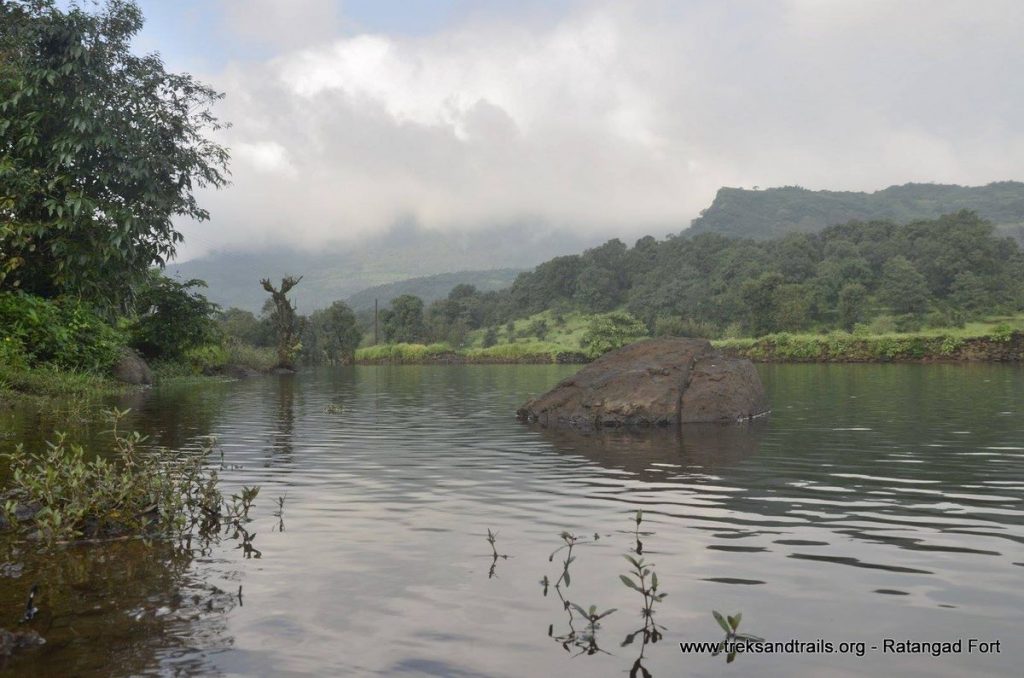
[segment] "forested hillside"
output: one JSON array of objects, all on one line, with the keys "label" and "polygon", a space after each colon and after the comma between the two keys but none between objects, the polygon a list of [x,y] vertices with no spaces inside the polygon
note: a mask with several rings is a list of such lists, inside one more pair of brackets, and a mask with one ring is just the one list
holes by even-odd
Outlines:
[{"label": "forested hillside", "polygon": [[686,232],[660,241],[647,235],[631,247],[616,239],[577,255],[556,257],[523,274],[505,291],[482,293],[467,287],[426,309],[425,316],[434,322],[423,323],[410,302],[402,305],[411,321],[384,339],[406,341],[452,341],[443,328],[459,325],[458,338],[467,330],[504,327],[509,321],[544,312],[597,314],[626,310],[651,332],[713,337],[869,327],[873,331],[913,330],[924,325],[954,327],[972,318],[1024,310],[1024,256],[1015,241],[997,234],[993,225],[971,212],[963,211],[936,219],[900,224],[889,221],[852,222],[829,227],[818,233],[795,233],[769,240],[742,239],[707,233],[689,237]]},{"label": "forested hillside", "polygon": [[975,187],[932,184],[908,184],[890,187],[873,193],[833,191],[813,191],[794,186],[759,190],[746,190],[738,188],[720,188],[711,206],[692,222],[687,234],[715,233],[736,237],[767,239],[792,232],[813,233],[830,226],[855,220],[867,221],[884,219],[902,223],[923,219],[932,219],[964,209],[973,211],[983,218],[992,221],[1002,232],[1015,237],[1024,245],[1024,182],[1006,181]]}]

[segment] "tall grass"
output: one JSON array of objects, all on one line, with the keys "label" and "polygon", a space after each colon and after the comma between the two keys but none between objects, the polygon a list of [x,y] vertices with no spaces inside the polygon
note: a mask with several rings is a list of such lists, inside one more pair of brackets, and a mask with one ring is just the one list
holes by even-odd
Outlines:
[{"label": "tall grass", "polygon": [[1012,329],[1010,325],[1003,323],[986,327],[984,333],[975,328],[932,329],[914,333],[896,333],[875,335],[840,332],[825,334],[797,334],[779,333],[756,338],[725,339],[712,342],[715,347],[736,355],[762,361],[799,362],[859,362],[901,360],[946,359],[1024,359],[1020,345],[1024,337],[1022,331]]},{"label": "tall grass", "polygon": [[454,353],[452,347],[445,343],[437,343],[428,345],[406,343],[384,344],[356,349],[355,357],[356,361],[367,362],[415,362],[433,359],[442,355]]},{"label": "tall grass", "polygon": [[16,395],[91,398],[120,393],[124,390],[125,386],[107,377],[91,373],[63,369],[47,365],[29,368],[0,363],[0,398],[10,398]]}]

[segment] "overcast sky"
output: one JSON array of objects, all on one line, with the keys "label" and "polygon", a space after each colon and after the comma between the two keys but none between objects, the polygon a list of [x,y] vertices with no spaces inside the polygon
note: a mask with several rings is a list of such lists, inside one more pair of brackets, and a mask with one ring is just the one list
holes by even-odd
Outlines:
[{"label": "overcast sky", "polygon": [[209,250],[288,243],[307,247],[384,231],[399,221],[439,230],[465,230],[527,223],[625,237],[678,231],[710,203],[719,186],[788,186],[869,191],[912,180],[972,184],[1024,177],[1024,2],[991,0],[707,2],[376,0],[141,0],[148,23],[137,44],[141,51],[160,51],[171,70],[188,70],[228,94],[218,113],[234,125],[222,138],[232,150],[233,186],[202,198],[214,218],[200,227],[181,223],[187,238],[182,259]]}]

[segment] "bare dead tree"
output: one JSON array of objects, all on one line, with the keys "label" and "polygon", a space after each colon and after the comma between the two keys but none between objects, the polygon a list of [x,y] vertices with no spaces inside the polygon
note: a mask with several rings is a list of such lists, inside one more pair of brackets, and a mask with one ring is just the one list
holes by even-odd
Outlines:
[{"label": "bare dead tree", "polygon": [[271,296],[275,308],[273,319],[277,340],[278,367],[290,369],[294,368],[294,358],[301,346],[300,339],[302,329],[294,306],[287,298],[286,294],[301,281],[302,277],[287,276],[282,279],[280,289],[275,289],[269,279],[261,279],[260,284]]}]

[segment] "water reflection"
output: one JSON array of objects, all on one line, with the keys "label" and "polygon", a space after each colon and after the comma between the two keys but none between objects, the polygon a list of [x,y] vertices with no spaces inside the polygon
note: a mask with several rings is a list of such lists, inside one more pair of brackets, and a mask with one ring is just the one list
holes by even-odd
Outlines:
[{"label": "water reflection", "polygon": [[546,428],[534,425],[529,426],[555,449],[560,452],[580,455],[604,468],[624,471],[643,481],[654,480],[668,472],[695,468],[714,470],[732,466],[757,454],[768,425],[764,418],[740,424],[696,424],[683,427],[682,431],[659,428],[632,429],[626,428],[608,428],[590,432],[571,429]]},{"label": "water reflection", "polygon": [[3,559],[24,565],[24,573],[14,577],[0,577],[0,599],[7,601],[22,598],[30,585],[39,587],[33,603],[38,610],[33,619],[18,628],[35,630],[47,641],[42,648],[21,653],[13,661],[19,672],[28,675],[138,675],[162,664],[176,671],[202,673],[203,662],[200,651],[227,647],[232,643],[223,616],[236,605],[236,598],[217,587],[197,569],[192,550],[165,541],[146,543],[140,540],[126,540],[100,545],[65,546],[54,552],[38,552],[28,547],[3,546]]},{"label": "water reflection", "polygon": [[[515,406],[572,372],[572,366],[355,367],[149,393],[133,404],[135,425],[158,445],[198,448],[201,436],[215,434],[224,452],[223,480],[231,487],[261,485],[250,526],[263,557],[247,559],[237,540],[193,549],[176,580],[149,576],[150,592],[112,600],[94,613],[75,607],[68,612],[119,628],[130,612],[161,610],[176,589],[214,596],[213,612],[192,624],[161,614],[158,626],[137,629],[135,662],[119,659],[112,673],[174,672],[178,664],[205,673],[285,675],[575,675],[717,675],[722,657],[680,654],[677,641],[721,639],[708,610],[744,610],[744,627],[807,640],[825,634],[857,641],[906,633],[937,639],[957,633],[996,637],[1024,623],[1020,576],[1024,555],[1024,371],[1004,366],[807,366],[763,367],[775,412],[753,426],[687,430],[678,438],[614,430],[591,436],[525,427],[514,419]],[[851,674],[962,676],[1011,673],[1024,659],[1015,650],[998,656],[948,656],[940,664],[911,657],[778,656],[757,658],[758,674],[768,676]],[[620,583],[626,553],[655,563],[669,597],[657,608],[657,628],[637,616],[640,596]],[[74,645],[47,662],[48,646],[33,659],[33,672],[61,674],[69,651],[82,666],[99,667],[108,658],[108,642]],[[0,576],[9,625],[20,616],[39,561],[19,559],[26,565],[18,578]],[[101,580],[109,563],[143,572],[171,555],[141,550],[119,552],[91,570]],[[0,413],[1,447],[25,435],[42,439],[38,420]],[[564,551],[547,562],[561,532],[587,536],[566,568]],[[45,616],[53,589],[41,582],[39,609]],[[501,542],[488,553],[482,537],[489,528]],[[618,608],[589,629],[590,603],[597,614]],[[636,508],[644,509],[642,528],[628,523]],[[564,570],[572,583],[552,589]],[[187,650],[193,634],[210,639]],[[244,608],[236,592],[244,582]]]},{"label": "water reflection", "polygon": [[271,428],[270,449],[270,456],[267,461],[266,466],[275,466],[281,464],[290,465],[293,461],[293,439],[295,424],[295,410],[296,382],[295,375],[285,374],[277,376],[278,382],[276,392],[276,408],[273,420],[276,424]]}]

